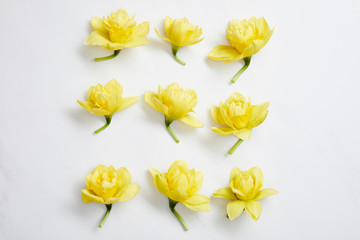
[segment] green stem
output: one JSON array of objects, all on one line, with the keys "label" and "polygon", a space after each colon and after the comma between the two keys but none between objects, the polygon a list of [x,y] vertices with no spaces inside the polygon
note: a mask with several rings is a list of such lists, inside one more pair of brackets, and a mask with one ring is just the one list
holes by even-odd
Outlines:
[{"label": "green stem", "polygon": [[172,52],[174,57],[180,64],[185,65],[186,65],[186,63],[177,57],[177,53],[180,47],[175,45],[172,45]]},{"label": "green stem", "polygon": [[115,50],[113,54],[109,56],[100,58],[95,58],[94,60],[97,62],[111,59],[115,57],[120,53],[121,49],[117,50]]},{"label": "green stem", "polygon": [[112,116],[113,115],[105,115],[106,120],[106,124],[105,125],[94,132],[96,134],[100,132],[109,126],[111,122]]},{"label": "green stem", "polygon": [[107,210],[101,222],[98,226],[100,228],[102,228],[104,224],[110,213],[112,206],[112,204],[105,204],[105,205],[107,209]]},{"label": "green stem", "polygon": [[243,139],[239,139],[233,147],[229,150],[228,154],[231,155],[243,141]]},{"label": "green stem", "polygon": [[245,57],[244,60],[245,64],[244,65],[237,73],[233,78],[231,81],[233,83],[237,82],[236,81],[243,72],[249,67],[251,59],[251,56],[247,57]]},{"label": "green stem", "polygon": [[173,119],[171,119],[166,116],[165,117],[165,124],[167,129],[177,143],[181,142],[180,141],[170,126],[170,125],[173,121]]},{"label": "green stem", "polygon": [[169,201],[169,207],[172,213],[175,215],[182,225],[184,227],[185,231],[188,231],[189,229],[187,225],[180,215],[179,215],[175,209],[175,207],[178,202],[173,200],[169,198],[168,197]]}]

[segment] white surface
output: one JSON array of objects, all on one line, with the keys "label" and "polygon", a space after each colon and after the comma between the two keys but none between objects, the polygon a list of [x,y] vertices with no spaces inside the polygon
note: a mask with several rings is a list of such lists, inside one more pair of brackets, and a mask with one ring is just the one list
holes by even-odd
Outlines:
[{"label": "white surface", "polygon": [[[0,100],[2,107],[0,146],[0,239],[14,239],[206,239],[360,239],[358,215],[360,211],[359,112],[359,43],[359,1],[221,1],[68,1],[18,1],[2,0],[0,4],[0,77],[1,81]],[[191,231],[185,232],[169,210],[166,198],[154,188],[148,168],[153,167],[165,172],[175,159],[185,159],[191,167],[204,171],[205,177],[201,193],[210,197],[215,190],[227,186],[230,170],[236,166],[245,169],[255,166],[262,168],[265,176],[264,186],[278,189],[280,194],[261,200],[263,211],[258,223],[251,220],[245,213],[232,222],[225,218],[226,200],[216,199],[211,202],[212,211],[208,213],[193,212],[180,205],[176,208],[189,225]],[[226,43],[225,30],[230,20],[264,15],[270,26],[276,27],[273,36],[263,50],[253,57],[251,65],[234,86],[229,82],[242,63],[227,64],[206,59],[207,53],[216,45]],[[124,50],[113,60],[97,63],[91,59],[108,55],[109,51],[96,47],[84,46],[83,42],[91,30],[90,17],[106,15],[123,7],[131,14],[135,13],[137,22],[147,21],[151,23],[148,45]],[[237,141],[235,137],[218,135],[209,130],[213,123],[209,115],[209,108],[237,90],[250,97],[254,103],[271,102],[268,118],[261,126],[255,129],[250,140],[242,144],[232,156],[226,156],[226,152]],[[85,176],[95,168],[98,163],[127,167],[142,190],[132,201],[115,204],[103,229],[98,229],[97,225],[105,212],[105,207],[97,203],[85,204],[81,202],[81,189],[85,187]],[[182,142],[176,144],[165,129],[162,115],[143,102],[143,92],[149,90],[156,91],[158,84],[166,85],[178,81],[183,87],[197,90],[199,102],[196,115],[205,125],[205,129],[194,129],[176,121],[172,126]],[[104,118],[90,114],[76,103],[76,99],[84,99],[88,87],[99,82],[105,84],[115,77],[124,88],[124,96],[141,96],[138,103],[116,114],[110,127],[94,137],[92,132],[104,124]],[[163,20],[167,15],[178,18],[185,16],[203,28],[205,40],[199,44],[181,49],[178,56],[188,64],[184,68],[172,59],[170,45],[158,38],[153,28],[163,29]]]}]

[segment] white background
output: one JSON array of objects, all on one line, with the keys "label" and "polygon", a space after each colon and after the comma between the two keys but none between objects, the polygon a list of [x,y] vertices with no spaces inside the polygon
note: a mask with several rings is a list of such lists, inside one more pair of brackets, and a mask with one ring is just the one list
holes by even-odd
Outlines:
[{"label": "white background", "polygon": [[[0,239],[200,239],[360,239],[359,220],[360,207],[359,110],[359,101],[360,5],[358,0],[326,1],[246,1],[242,0],[224,1],[134,1],[45,1],[28,1],[2,0],[0,4],[0,79],[1,83],[0,94],[1,109],[0,130]],[[255,222],[244,213],[233,222],[225,218],[226,199],[212,199],[210,213],[193,212],[180,204],[176,207],[191,229],[186,233],[168,209],[167,198],[159,193],[154,186],[147,168],[154,167],[164,172],[176,158],[186,160],[192,168],[204,171],[205,177],[201,193],[210,197],[215,190],[228,186],[230,170],[236,166],[242,169],[259,166],[265,174],[264,187],[276,188],[280,193],[261,201],[263,209],[259,222]],[[227,43],[225,30],[230,20],[247,18],[264,16],[275,31],[269,42],[253,59],[249,68],[233,86],[228,83],[241,66],[241,62],[230,63],[216,62],[206,58],[207,54],[214,46]],[[124,7],[131,15],[135,13],[137,22],[147,21],[151,22],[148,45],[124,50],[113,60],[94,63],[93,58],[112,54],[100,47],[84,46],[83,42],[91,31],[90,20],[92,16],[103,16]],[[231,157],[225,153],[236,141],[236,137],[216,135],[209,128],[215,124],[210,118],[209,109],[236,91],[250,97],[255,104],[270,101],[269,115],[265,122],[253,131],[251,139],[243,143]],[[85,187],[85,178],[99,163],[128,168],[135,182],[141,186],[141,191],[132,201],[116,204],[102,230],[96,227],[105,212],[105,206],[96,203],[84,204],[81,200],[81,189]],[[159,84],[165,86],[173,82],[197,91],[199,101],[195,114],[206,126],[202,129],[195,129],[176,121],[172,125],[181,142],[177,145],[165,129],[162,115],[144,103],[143,92],[149,90],[156,91]],[[105,84],[115,77],[124,88],[124,96],[140,96],[140,101],[115,115],[109,128],[95,136],[91,133],[104,124],[105,118],[88,113],[77,104],[77,99],[84,100],[89,86],[99,83]],[[205,39],[197,45],[181,48],[178,55],[188,64],[184,67],[172,59],[170,45],[159,38],[152,28],[157,27],[163,34],[163,20],[168,15],[175,18],[186,16],[194,23],[202,27]]]}]

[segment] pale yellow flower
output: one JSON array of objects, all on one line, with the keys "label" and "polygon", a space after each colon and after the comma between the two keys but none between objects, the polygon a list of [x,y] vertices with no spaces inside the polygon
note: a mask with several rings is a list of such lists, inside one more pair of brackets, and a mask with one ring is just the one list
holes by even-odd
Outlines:
[{"label": "pale yellow flower", "polygon": [[95,202],[105,204],[107,208],[107,211],[102,221],[98,227],[102,227],[106,219],[110,212],[113,202],[122,202],[130,200],[136,196],[140,189],[139,185],[131,182],[131,176],[128,170],[124,167],[116,169],[112,166],[109,167],[99,164],[95,169],[92,174],[88,174],[86,177],[86,189],[82,189],[82,201],[85,203]]},{"label": "pale yellow flower", "polygon": [[137,97],[125,97],[127,98],[122,97],[123,89],[119,83],[114,79],[113,79],[104,87],[100,84],[90,87],[87,94],[87,101],[82,101],[78,100],[78,103],[85,109],[93,114],[105,116],[107,123],[101,128],[94,132],[96,133],[99,132],[106,128],[110,123],[113,114],[131,105],[140,99]]},{"label": "pale yellow flower", "polygon": [[216,133],[222,135],[229,135],[233,134],[239,138],[239,140],[229,152],[229,154],[232,154],[234,150],[238,147],[243,140],[247,140],[251,137],[252,129],[261,124],[267,117],[268,111],[269,101],[258,105],[252,105],[250,100],[250,98],[248,102],[243,95],[236,92],[229,97],[224,103],[220,102],[218,107],[214,105],[211,109],[211,115],[214,121],[219,124],[225,127],[212,127],[211,129]]},{"label": "pale yellow flower", "polygon": [[278,191],[271,189],[261,189],[263,185],[263,174],[260,168],[254,167],[247,171],[242,171],[238,168],[235,167],[231,172],[230,181],[230,187],[217,190],[213,195],[213,197],[218,198],[231,199],[229,200],[233,200],[227,204],[227,214],[230,220],[232,220],[236,218],[242,213],[244,209],[251,218],[256,221],[259,219],[262,210],[261,205],[257,200],[263,199],[272,195],[278,193]]},{"label": "pale yellow flower", "polygon": [[165,32],[167,37],[163,37],[155,27],[156,32],[160,38],[171,43],[172,45],[172,50],[174,58],[181,64],[185,65],[185,62],[179,59],[176,54],[180,47],[184,46],[193,45],[203,40],[205,38],[199,38],[202,34],[202,29],[197,26],[195,26],[191,23],[185,17],[180,19],[173,19],[167,16],[165,19],[164,24]]},{"label": "pale yellow flower", "polygon": [[175,210],[175,205],[179,202],[183,203],[187,207],[192,210],[197,211],[205,212],[210,211],[209,198],[205,196],[198,194],[201,188],[204,176],[202,172],[198,171],[196,173],[194,169],[190,170],[187,163],[181,160],[176,160],[170,167],[167,173],[160,173],[157,169],[151,168],[150,171],[153,177],[155,187],[163,194],[169,198],[169,206],[171,210],[174,214],[181,222],[186,230],[188,229],[185,223]]},{"label": "pale yellow flower", "polygon": [[220,45],[211,50],[211,51],[208,55],[209,58],[216,60],[220,60],[226,62],[234,62],[239,60],[244,59],[245,64],[241,70],[236,74],[232,80],[233,84],[241,74],[246,70],[250,63],[251,57],[263,48],[269,40],[273,32],[269,27],[266,21],[263,17],[257,19],[254,17],[252,17],[248,20],[232,20],[229,25],[228,29],[226,30],[227,34],[227,38],[229,39],[232,46],[224,45]]},{"label": "pale yellow flower", "polygon": [[177,142],[179,142],[179,140],[174,133],[170,127],[170,125],[173,121],[177,119],[188,125],[193,127],[200,128],[205,127],[197,118],[187,113],[192,112],[196,112],[192,109],[194,109],[198,101],[197,96],[195,91],[190,89],[186,90],[182,89],[177,83],[173,83],[164,89],[159,85],[158,94],[150,91],[145,92],[144,96],[146,102],[152,107],[165,115],[165,124],[167,128]]},{"label": "pale yellow flower", "polygon": [[120,9],[115,13],[112,12],[107,18],[93,17],[91,20],[91,24],[94,30],[88,37],[85,41],[84,45],[95,45],[109,50],[113,50],[114,54],[108,57],[100,58],[95,59],[95,61],[100,61],[110,59],[118,55],[121,49],[134,47],[144,45],[148,43],[146,36],[149,32],[149,22],[143,22],[137,25],[134,16],[130,18],[128,14],[124,9]]}]

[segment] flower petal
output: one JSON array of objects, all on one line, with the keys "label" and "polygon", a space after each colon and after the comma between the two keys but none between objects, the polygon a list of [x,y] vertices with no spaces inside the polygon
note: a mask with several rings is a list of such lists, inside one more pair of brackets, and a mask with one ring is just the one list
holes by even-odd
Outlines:
[{"label": "flower petal", "polygon": [[166,36],[169,38],[171,35],[171,28],[172,30],[171,25],[173,24],[174,20],[170,17],[167,16],[164,21],[164,25]]},{"label": "flower petal", "polygon": [[221,198],[226,199],[237,200],[237,199],[235,195],[230,188],[224,188],[217,190],[212,196],[216,198]]},{"label": "flower petal", "polygon": [[222,135],[230,135],[235,133],[237,131],[231,128],[225,127],[211,127],[211,130],[216,133]]},{"label": "flower petal", "polygon": [[252,200],[245,202],[245,209],[247,213],[253,220],[257,221],[259,219],[262,209],[261,205],[258,201]]},{"label": "flower petal", "polygon": [[119,111],[133,104],[139,100],[139,97],[135,97],[137,96],[133,97],[127,97],[122,99],[118,108],[117,111]]},{"label": "flower petal", "polygon": [[243,58],[242,56],[234,47],[225,45],[219,45],[211,50],[211,51],[208,55],[208,57],[214,60],[221,60],[225,62],[234,62],[239,60]]},{"label": "flower petal", "polygon": [[197,118],[192,115],[188,114],[185,115],[185,116],[179,119],[179,120],[188,125],[192,127],[201,128],[205,127],[204,126],[201,122],[201,121],[197,119]]},{"label": "flower petal", "polygon": [[165,115],[169,114],[168,113],[168,107],[161,102],[160,101],[158,98],[158,95],[153,92],[149,91],[146,91],[144,95],[145,101],[147,103],[151,106],[156,110],[163,113]]},{"label": "flower petal", "polygon": [[230,220],[233,220],[239,216],[243,211],[245,207],[245,205],[244,201],[236,200],[238,201],[232,201],[227,204],[227,214]]},{"label": "flower petal", "polygon": [[156,175],[160,175],[161,174],[157,169],[151,168],[150,167],[149,171],[154,179]]},{"label": "flower petal", "polygon": [[155,186],[159,191],[161,193],[164,195],[169,197],[169,188],[165,178],[164,179],[163,175],[159,174],[160,175],[155,175],[154,180],[154,184]]},{"label": "flower petal", "polygon": [[96,115],[104,116],[105,115],[109,115],[113,114],[109,111],[104,109],[97,108],[93,108],[89,110],[91,111],[90,112]]},{"label": "flower petal", "polygon": [[171,42],[168,38],[163,37],[156,28],[154,28],[158,36],[162,39],[166,41]]},{"label": "flower petal", "polygon": [[183,172],[185,173],[189,171],[189,168],[187,162],[183,160],[178,160],[174,161],[170,167],[169,166],[168,173],[169,173],[173,171],[177,171],[175,170],[179,169]]},{"label": "flower petal", "polygon": [[270,103],[268,102],[266,102],[261,104],[253,106],[252,114],[249,121],[249,126],[253,128],[261,124],[266,118],[268,113],[267,109]]},{"label": "flower petal", "polygon": [[192,194],[183,204],[190,209],[195,211],[206,212],[210,211],[210,205],[207,203],[211,201],[210,200],[208,197],[198,194]]},{"label": "flower petal", "polygon": [[99,17],[93,17],[91,20],[91,24],[92,26],[95,31],[102,32],[103,34],[107,34],[107,30],[105,29],[105,25],[103,20]]},{"label": "flower petal", "polygon": [[258,200],[266,198],[270,196],[278,193],[278,191],[274,189],[263,189],[259,191],[258,192],[255,197],[254,200]]},{"label": "flower petal", "polygon": [[104,47],[111,43],[109,39],[106,38],[106,34],[105,36],[102,32],[96,31],[94,31],[90,33],[90,34],[87,38],[84,43],[86,45],[90,45],[101,46],[105,48],[107,47]]},{"label": "flower petal", "polygon": [[85,109],[88,111],[92,111],[90,110],[96,106],[92,103],[87,101],[82,101],[78,100],[77,102]]},{"label": "flower petal", "polygon": [[235,130],[233,134],[239,138],[243,140],[248,140],[250,138],[252,131],[252,129],[242,128],[244,129],[236,130]]},{"label": "flower petal", "polygon": [[104,204],[104,200],[101,198],[95,195],[94,194],[94,193],[86,189],[83,189],[82,192],[82,201],[85,203],[95,202]]},{"label": "flower petal", "polygon": [[184,202],[187,198],[188,200],[188,194],[185,187],[183,186],[181,186],[169,192],[169,197],[173,200],[180,202]]},{"label": "flower petal", "polygon": [[126,187],[124,191],[119,195],[121,196],[117,196],[114,198],[109,198],[106,203],[106,204],[110,204],[114,202],[124,202],[133,199],[137,194],[140,190],[140,188],[138,184],[134,183],[129,183]]}]

